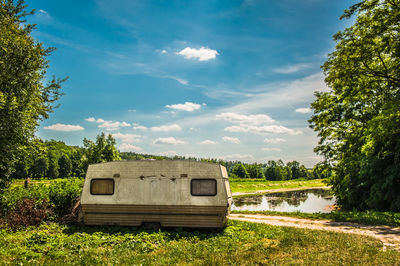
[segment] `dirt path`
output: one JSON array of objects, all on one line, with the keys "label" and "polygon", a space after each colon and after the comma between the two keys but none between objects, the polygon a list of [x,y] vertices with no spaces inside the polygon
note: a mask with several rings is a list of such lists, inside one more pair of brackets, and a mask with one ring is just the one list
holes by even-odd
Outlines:
[{"label": "dirt path", "polygon": [[302,190],[315,189],[330,189],[330,187],[328,186],[320,186],[316,187],[305,187],[287,188],[273,189],[263,190],[259,190],[251,192],[235,192],[231,194],[234,196],[253,195],[267,193],[281,192],[294,191]]},{"label": "dirt path", "polygon": [[400,227],[380,226],[374,226],[345,222],[336,222],[328,220],[313,220],[279,216],[269,216],[258,214],[230,214],[229,218],[233,220],[248,221],[248,222],[263,223],[276,226],[284,226],[318,230],[324,230],[345,233],[355,234],[374,237],[380,240],[384,244],[384,248],[389,247],[400,250]]}]

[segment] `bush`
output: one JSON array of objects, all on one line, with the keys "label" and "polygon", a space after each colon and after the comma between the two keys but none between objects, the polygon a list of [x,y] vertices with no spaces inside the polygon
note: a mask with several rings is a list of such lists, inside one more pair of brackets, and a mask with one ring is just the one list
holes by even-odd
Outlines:
[{"label": "bush", "polygon": [[[21,185],[12,186],[6,190],[0,196],[0,212],[1,216],[6,217],[11,213],[18,210],[18,208],[25,207],[20,204],[22,202],[26,199],[31,200],[33,205],[37,207],[42,206],[44,201],[52,211],[54,215],[52,218],[59,219],[70,212],[73,207],[76,200],[79,196],[81,192],[83,184],[83,179],[75,178],[71,178],[69,179],[65,179],[55,180],[50,183],[50,185],[42,184],[32,184],[27,188]],[[23,212],[27,215],[33,214],[30,212]]]},{"label": "bush", "polygon": [[28,199],[32,200],[35,204],[43,202],[44,200],[48,202],[49,201],[48,192],[48,187],[43,184],[34,184],[36,185],[31,184],[27,189],[23,186],[12,186],[5,190],[3,192],[0,196],[0,213],[4,218],[10,212],[14,210],[17,206],[19,202],[23,201],[24,199]]},{"label": "bush", "polygon": [[45,200],[39,203],[39,202],[32,199],[25,198],[17,203],[16,207],[10,212],[8,214],[5,220],[7,224],[11,229],[15,230],[22,226],[25,227],[29,226],[38,225],[44,221],[45,221],[52,215],[52,211],[49,207],[48,202]]},{"label": "bush", "polygon": [[55,212],[56,216],[60,218],[69,213],[73,207],[75,202],[80,195],[82,189],[83,183],[83,179],[74,178],[69,179],[63,179],[59,181],[51,183],[49,187],[49,199]]}]

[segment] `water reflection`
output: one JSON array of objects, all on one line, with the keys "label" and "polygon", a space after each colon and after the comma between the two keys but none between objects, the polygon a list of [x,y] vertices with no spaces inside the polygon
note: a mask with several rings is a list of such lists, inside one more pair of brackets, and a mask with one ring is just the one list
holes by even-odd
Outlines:
[{"label": "water reflection", "polygon": [[320,189],[311,189],[307,190],[304,190],[272,193],[261,195],[248,196],[248,197],[235,198],[232,206],[232,210],[264,211],[278,211],[289,212],[298,211],[307,213],[322,212],[326,213],[331,211],[331,206],[335,204],[335,198],[330,190]]}]

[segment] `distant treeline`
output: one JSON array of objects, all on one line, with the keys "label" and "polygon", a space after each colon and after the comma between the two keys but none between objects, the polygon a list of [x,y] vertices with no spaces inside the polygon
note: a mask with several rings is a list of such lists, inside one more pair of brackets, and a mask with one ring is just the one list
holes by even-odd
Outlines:
[{"label": "distant treeline", "polygon": [[240,161],[227,161],[220,159],[207,159],[201,158],[180,156],[176,155],[172,157],[158,156],[147,154],[142,154],[131,152],[121,152],[120,155],[122,160],[142,160],[146,159],[165,160],[186,160],[203,161],[217,163],[225,166],[229,174],[230,178],[254,178],[272,180],[286,180],[302,178],[307,179],[327,178],[329,174],[324,167],[320,164],[315,165],[312,169],[308,169],[303,165],[296,161],[289,162],[285,165],[282,160],[275,161],[270,159],[267,163],[259,163],[247,164]]},{"label": "distant treeline", "polygon": [[184,160],[203,161],[217,163],[226,166],[230,178],[254,178],[272,180],[286,180],[302,178],[307,179],[326,178],[327,174],[321,166],[317,165],[312,169],[308,169],[303,165],[296,161],[289,162],[285,165],[281,160],[275,161],[271,160],[266,163],[259,163],[247,164],[240,161],[226,161],[219,159],[208,159],[192,157],[176,156],[171,157],[147,154],[142,154],[131,152],[119,152],[115,146],[115,139],[110,135],[107,136],[103,133],[98,135],[95,142],[84,138],[84,147],[76,146],[70,146],[61,141],[51,140],[37,143],[38,149],[37,153],[26,156],[21,159],[16,166],[16,170],[12,176],[15,179],[28,178],[50,178],[48,179],[75,177],[84,177],[89,164],[118,160]]},{"label": "distant treeline", "polygon": [[37,148],[34,154],[31,153],[21,157],[15,167],[16,171],[12,175],[12,179],[28,178],[50,178],[48,179],[75,177],[84,177],[89,164],[109,161],[120,160],[119,153],[115,146],[115,139],[110,135],[106,136],[104,133],[100,133],[94,142],[85,138],[83,141],[84,146],[70,146],[61,141],[49,140],[51,141],[43,141],[39,140],[34,144]]}]

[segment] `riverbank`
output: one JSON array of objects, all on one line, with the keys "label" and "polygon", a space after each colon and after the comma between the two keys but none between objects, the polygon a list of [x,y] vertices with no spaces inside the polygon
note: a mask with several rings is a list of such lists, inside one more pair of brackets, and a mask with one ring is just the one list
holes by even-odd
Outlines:
[{"label": "riverbank", "polygon": [[309,187],[302,187],[286,188],[282,188],[263,190],[259,190],[251,192],[233,192],[232,195],[234,197],[248,196],[262,194],[280,192],[284,192],[295,191],[313,189],[325,189],[327,190],[332,189],[328,186],[319,186],[321,187],[315,186],[316,187],[311,186]]},{"label": "riverbank", "polygon": [[326,184],[326,180],[322,179],[304,180],[299,179],[295,180],[277,181],[272,181],[256,179],[230,179],[230,185],[233,196],[237,197],[238,196],[259,194],[273,192],[277,192],[292,191],[296,190],[318,188],[327,189],[331,188]]}]

